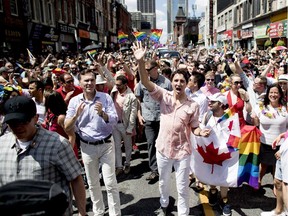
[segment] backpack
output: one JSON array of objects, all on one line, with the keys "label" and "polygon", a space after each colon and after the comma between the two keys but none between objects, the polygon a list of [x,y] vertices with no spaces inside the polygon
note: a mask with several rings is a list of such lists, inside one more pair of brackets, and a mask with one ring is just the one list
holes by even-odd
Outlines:
[{"label": "backpack", "polygon": [[64,214],[68,206],[68,200],[66,195],[62,188],[58,184],[47,181],[35,180],[17,180],[0,187],[0,209],[1,215],[17,216],[25,214],[26,215],[59,216]]}]

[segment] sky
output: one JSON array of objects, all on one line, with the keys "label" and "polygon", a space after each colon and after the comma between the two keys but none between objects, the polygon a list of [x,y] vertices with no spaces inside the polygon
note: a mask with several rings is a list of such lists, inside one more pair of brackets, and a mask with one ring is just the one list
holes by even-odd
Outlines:
[{"label": "sky", "polygon": [[[160,40],[161,43],[166,43],[167,37],[167,0],[156,0],[156,22],[157,28],[162,29],[163,29],[163,32],[161,37]],[[192,10],[192,4],[196,4],[197,6],[196,16],[200,16],[202,11],[203,13],[205,10],[205,6],[207,5],[207,1],[209,0],[189,0],[189,13],[191,17],[193,15]],[[137,11],[137,1],[135,0],[125,0],[125,3],[127,6],[128,11],[134,12]]]}]

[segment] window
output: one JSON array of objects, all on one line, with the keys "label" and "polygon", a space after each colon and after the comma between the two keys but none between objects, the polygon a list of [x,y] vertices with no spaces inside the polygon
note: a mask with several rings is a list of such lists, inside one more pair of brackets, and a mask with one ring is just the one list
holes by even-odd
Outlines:
[{"label": "window", "polygon": [[63,10],[64,16],[63,17],[63,21],[66,23],[68,23],[68,10],[67,1],[65,0],[63,2],[63,7],[64,5]]},{"label": "window", "polygon": [[58,0],[57,4],[58,3],[57,7],[58,9],[58,19],[59,21],[63,21],[62,6],[62,0]]},{"label": "window", "polygon": [[47,4],[48,14],[47,15],[47,19],[50,24],[54,25],[54,15],[53,17],[54,12],[53,5],[50,0],[49,2],[48,0]]},{"label": "window", "polygon": [[17,0],[10,0],[10,4],[11,14],[17,16],[18,16],[18,9]]},{"label": "window", "polygon": [[41,0],[39,1],[40,7],[40,20],[42,23],[46,23],[45,16],[45,2],[44,2]]},{"label": "window", "polygon": [[224,24],[223,15],[221,17],[221,25],[223,25]]},{"label": "window", "polygon": [[230,10],[229,13],[228,20],[231,21],[232,21],[232,10]]},{"label": "window", "polygon": [[0,0],[0,11],[3,12],[3,0]]},{"label": "window", "polygon": [[220,18],[219,16],[218,19],[218,27],[221,25]]}]

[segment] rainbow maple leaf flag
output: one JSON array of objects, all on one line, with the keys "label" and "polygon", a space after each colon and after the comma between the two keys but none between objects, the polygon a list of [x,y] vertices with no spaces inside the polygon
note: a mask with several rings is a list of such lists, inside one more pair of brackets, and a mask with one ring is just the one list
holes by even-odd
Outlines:
[{"label": "rainbow maple leaf flag", "polygon": [[93,57],[97,54],[97,51],[95,50],[91,50],[87,52],[87,53]]},{"label": "rainbow maple leaf flag", "polygon": [[119,30],[118,33],[118,41],[120,44],[124,43],[128,41],[128,35],[124,33],[124,32]]},{"label": "rainbow maple leaf flag", "polygon": [[151,31],[150,40],[155,41],[153,42],[158,42],[162,34],[163,30],[164,29],[152,29]]},{"label": "rainbow maple leaf flag", "polygon": [[132,32],[132,33],[134,36],[138,41],[142,41],[143,39],[147,38],[147,34],[144,32]]},{"label": "rainbow maple leaf flag", "polygon": [[[205,184],[228,187],[240,187],[243,183],[247,183],[254,188],[258,188],[259,163],[258,156],[260,149],[260,131],[254,126],[245,126],[240,130],[238,114],[236,112],[232,117],[225,119],[213,126],[207,126],[199,125],[203,128],[207,128],[211,129],[210,137],[203,137],[191,135],[192,150],[191,161],[191,167],[196,177]],[[232,144],[228,143],[232,140]],[[235,143],[233,140],[234,137]]]},{"label": "rainbow maple leaf flag", "polygon": [[235,107],[231,107],[232,108],[228,108],[226,111],[225,109],[225,113],[218,119],[217,123],[221,123],[220,122],[229,118],[233,116],[236,112]]}]

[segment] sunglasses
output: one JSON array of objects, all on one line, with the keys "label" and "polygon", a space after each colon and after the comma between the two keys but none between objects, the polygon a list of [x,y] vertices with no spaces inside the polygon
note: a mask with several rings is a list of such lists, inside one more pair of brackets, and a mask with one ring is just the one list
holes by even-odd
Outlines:
[{"label": "sunglasses", "polygon": [[155,68],[155,66],[147,69],[145,70],[149,72],[151,71],[151,70]]},{"label": "sunglasses", "polygon": [[206,81],[214,81],[214,79],[206,79]]},{"label": "sunglasses", "polygon": [[237,85],[241,84],[242,86],[243,82],[244,81],[236,81],[232,84]]}]

